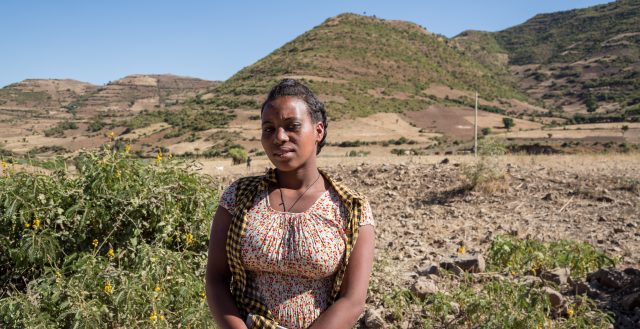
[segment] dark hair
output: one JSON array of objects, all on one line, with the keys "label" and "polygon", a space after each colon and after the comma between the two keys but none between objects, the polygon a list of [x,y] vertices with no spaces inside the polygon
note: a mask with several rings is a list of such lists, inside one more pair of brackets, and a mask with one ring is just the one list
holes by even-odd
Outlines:
[{"label": "dark hair", "polygon": [[269,93],[267,98],[261,106],[261,114],[264,110],[266,105],[270,102],[280,97],[287,96],[297,97],[303,100],[306,104],[313,123],[322,122],[324,127],[324,135],[318,144],[316,154],[319,154],[322,148],[325,144],[327,133],[328,122],[326,112],[324,105],[315,95],[310,89],[301,83],[293,79],[284,79],[273,87]]}]

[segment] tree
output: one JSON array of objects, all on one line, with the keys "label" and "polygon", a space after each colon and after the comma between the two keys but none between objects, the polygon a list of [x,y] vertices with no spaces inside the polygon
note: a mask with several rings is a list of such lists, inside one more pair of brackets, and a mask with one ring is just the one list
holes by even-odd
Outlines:
[{"label": "tree", "polygon": [[584,103],[585,103],[587,110],[587,112],[591,113],[596,111],[598,107],[597,102],[595,98],[592,94],[589,94],[586,99]]},{"label": "tree", "polygon": [[487,135],[491,134],[491,128],[490,128],[486,127],[488,128],[483,128],[482,127],[481,132],[483,136],[487,136]]},{"label": "tree", "polygon": [[503,117],[502,121],[505,128],[509,131],[511,130],[511,128],[515,126],[515,123],[513,119],[512,118],[504,117]]},{"label": "tree", "polygon": [[629,130],[629,126],[627,125],[623,125],[621,128],[623,138],[626,132],[627,131]]}]

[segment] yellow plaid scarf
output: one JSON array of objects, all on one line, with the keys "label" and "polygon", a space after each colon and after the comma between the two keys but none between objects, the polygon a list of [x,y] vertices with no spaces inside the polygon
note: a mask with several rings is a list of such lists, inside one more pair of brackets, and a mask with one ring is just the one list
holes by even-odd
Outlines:
[{"label": "yellow plaid scarf", "polygon": [[[257,193],[266,189],[272,183],[277,184],[275,169],[270,169],[265,175],[245,177],[238,180],[235,197],[235,204],[232,216],[232,220],[227,237],[226,246],[228,262],[232,276],[230,287],[237,306],[245,318],[252,313],[252,328],[264,328],[271,329],[276,328],[277,323],[270,311],[262,302],[254,298],[256,294],[249,290],[251,286],[246,285],[247,275],[241,261],[241,244],[246,228],[246,215],[252,206]],[[335,301],[338,296],[343,278],[352,249],[357,239],[358,233],[358,224],[361,220],[364,203],[364,197],[332,179],[325,171],[320,170],[321,175],[326,179],[338,194],[347,211],[348,219],[346,225],[346,244],[343,262],[337,272],[333,286],[330,303]]]}]

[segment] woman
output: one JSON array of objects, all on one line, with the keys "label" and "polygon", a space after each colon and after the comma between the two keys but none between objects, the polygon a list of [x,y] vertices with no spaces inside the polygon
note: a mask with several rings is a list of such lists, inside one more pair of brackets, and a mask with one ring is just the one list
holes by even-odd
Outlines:
[{"label": "woman", "polygon": [[216,321],[220,328],[352,328],[363,310],[373,261],[374,245],[373,220],[369,204],[365,198],[333,180],[316,166],[317,155],[325,143],[327,118],[324,106],[308,88],[294,80],[285,79],[272,89],[261,109],[262,131],[261,143],[266,153],[276,168],[261,176],[241,178],[225,189],[212,224],[206,280],[207,301]]}]

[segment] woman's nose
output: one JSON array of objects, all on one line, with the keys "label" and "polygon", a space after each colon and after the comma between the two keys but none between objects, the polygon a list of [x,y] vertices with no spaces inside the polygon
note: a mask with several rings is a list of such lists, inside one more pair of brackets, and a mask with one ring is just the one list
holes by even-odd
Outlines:
[{"label": "woman's nose", "polygon": [[276,141],[281,143],[284,142],[288,141],[289,139],[284,128],[279,128],[276,130],[275,139]]}]

